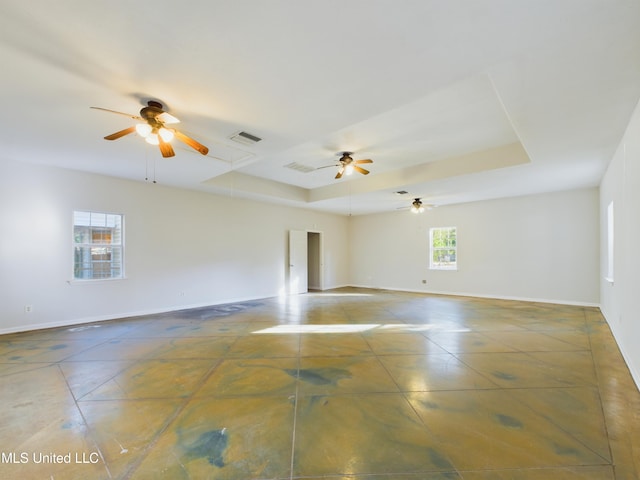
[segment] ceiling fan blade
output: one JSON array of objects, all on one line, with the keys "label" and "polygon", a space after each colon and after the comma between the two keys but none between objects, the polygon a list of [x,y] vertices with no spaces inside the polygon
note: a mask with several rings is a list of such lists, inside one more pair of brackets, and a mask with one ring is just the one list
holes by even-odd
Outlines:
[{"label": "ceiling fan blade", "polygon": [[354,170],[355,170],[364,175],[366,175],[370,173],[369,171],[360,167],[356,165],[353,165]]},{"label": "ceiling fan blade", "polygon": [[340,179],[343,175],[344,171],[344,167],[341,167],[335,178],[336,179]]},{"label": "ceiling fan blade", "polygon": [[203,155],[207,155],[209,149],[192,138],[184,134],[177,130],[174,130],[175,137],[177,137],[181,141],[193,148]]},{"label": "ceiling fan blade", "polygon": [[373,163],[373,160],[369,159],[364,159],[362,160],[357,160],[353,163],[358,164]]},{"label": "ceiling fan blade", "polygon": [[130,114],[113,110],[108,109],[99,107],[91,107],[89,108],[117,114],[129,117],[130,118],[137,120],[143,120],[143,118],[137,115]]},{"label": "ceiling fan blade", "polygon": [[162,112],[161,114],[157,115],[156,119],[160,121],[164,124],[173,124],[178,123],[181,121],[179,119],[170,114],[166,112]]},{"label": "ceiling fan blade", "polygon": [[132,126],[128,128],[114,133],[110,135],[104,137],[105,140],[115,140],[120,138],[131,133],[135,132],[135,126]]},{"label": "ceiling fan blade", "polygon": [[160,150],[164,158],[167,158],[175,156],[175,153],[170,143],[164,141],[160,135],[158,135],[159,145]]}]

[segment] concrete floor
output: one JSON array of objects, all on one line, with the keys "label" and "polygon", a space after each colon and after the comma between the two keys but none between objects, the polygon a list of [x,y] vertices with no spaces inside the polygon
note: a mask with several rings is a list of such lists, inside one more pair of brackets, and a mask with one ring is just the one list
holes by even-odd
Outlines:
[{"label": "concrete floor", "polygon": [[327,292],[214,307],[0,337],[0,402],[2,406],[0,479],[281,479],[304,478],[379,480],[397,479],[532,480],[551,479],[628,480],[640,478],[640,395],[598,309],[591,308],[355,289],[341,289]]}]

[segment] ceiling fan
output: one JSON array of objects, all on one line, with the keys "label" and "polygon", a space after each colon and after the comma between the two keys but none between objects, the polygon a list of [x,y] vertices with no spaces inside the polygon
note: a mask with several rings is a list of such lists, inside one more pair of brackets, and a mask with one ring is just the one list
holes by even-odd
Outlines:
[{"label": "ceiling fan", "polygon": [[430,204],[423,204],[423,203],[420,198],[414,198],[414,199],[411,205],[410,210],[412,213],[421,213],[425,211],[425,209],[430,210],[436,207],[436,205]]},{"label": "ceiling fan", "polygon": [[426,210],[430,210],[436,207],[438,205],[430,204],[423,204],[421,198],[414,198],[414,199],[409,207],[399,207],[398,210],[402,210],[409,209],[413,213],[422,213]]},{"label": "ceiling fan", "polygon": [[141,122],[135,125],[109,135],[105,136],[104,139],[109,140],[115,140],[132,133],[136,132],[152,145],[158,145],[163,157],[171,157],[175,155],[172,145],[170,143],[173,138],[177,138],[203,155],[208,155],[208,148],[185,134],[174,128],[167,128],[166,125],[171,125],[181,122],[177,118],[163,110],[163,104],[152,100],[147,102],[147,106],[142,108],[139,116],[116,111],[99,107],[90,107],[90,108],[118,114],[126,116]]},{"label": "ceiling fan", "polygon": [[352,174],[354,170],[364,175],[371,173],[369,171],[359,166],[359,164],[369,164],[374,162],[370,159],[354,160],[351,156],[352,152],[345,152],[336,153],[341,156],[338,163],[319,168],[325,168],[333,166],[338,166],[339,170],[335,178],[336,179],[340,179],[344,174],[348,175]]},{"label": "ceiling fan", "polygon": [[410,209],[412,213],[420,213],[424,212],[425,209],[420,198],[415,198],[411,205]]}]

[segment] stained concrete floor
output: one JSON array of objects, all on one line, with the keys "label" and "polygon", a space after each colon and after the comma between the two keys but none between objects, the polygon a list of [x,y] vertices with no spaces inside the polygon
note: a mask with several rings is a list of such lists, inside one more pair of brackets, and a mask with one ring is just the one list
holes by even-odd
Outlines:
[{"label": "stained concrete floor", "polygon": [[356,289],[340,289],[327,292],[249,302],[0,337],[0,402],[2,406],[0,479],[279,479],[532,480],[631,480],[640,478],[640,395],[598,309],[580,307]]}]

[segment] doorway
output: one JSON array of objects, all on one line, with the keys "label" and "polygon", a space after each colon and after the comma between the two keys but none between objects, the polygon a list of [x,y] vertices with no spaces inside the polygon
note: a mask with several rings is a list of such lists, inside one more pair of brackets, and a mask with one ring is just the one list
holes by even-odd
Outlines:
[{"label": "doorway", "polygon": [[307,231],[307,256],[308,290],[322,290],[322,279],[321,246],[321,236],[320,232],[315,232]]},{"label": "doorway", "polygon": [[314,231],[301,231],[291,230],[289,233],[289,266],[288,275],[289,293],[294,294],[306,293],[310,290],[323,290],[323,284],[322,232]]}]

